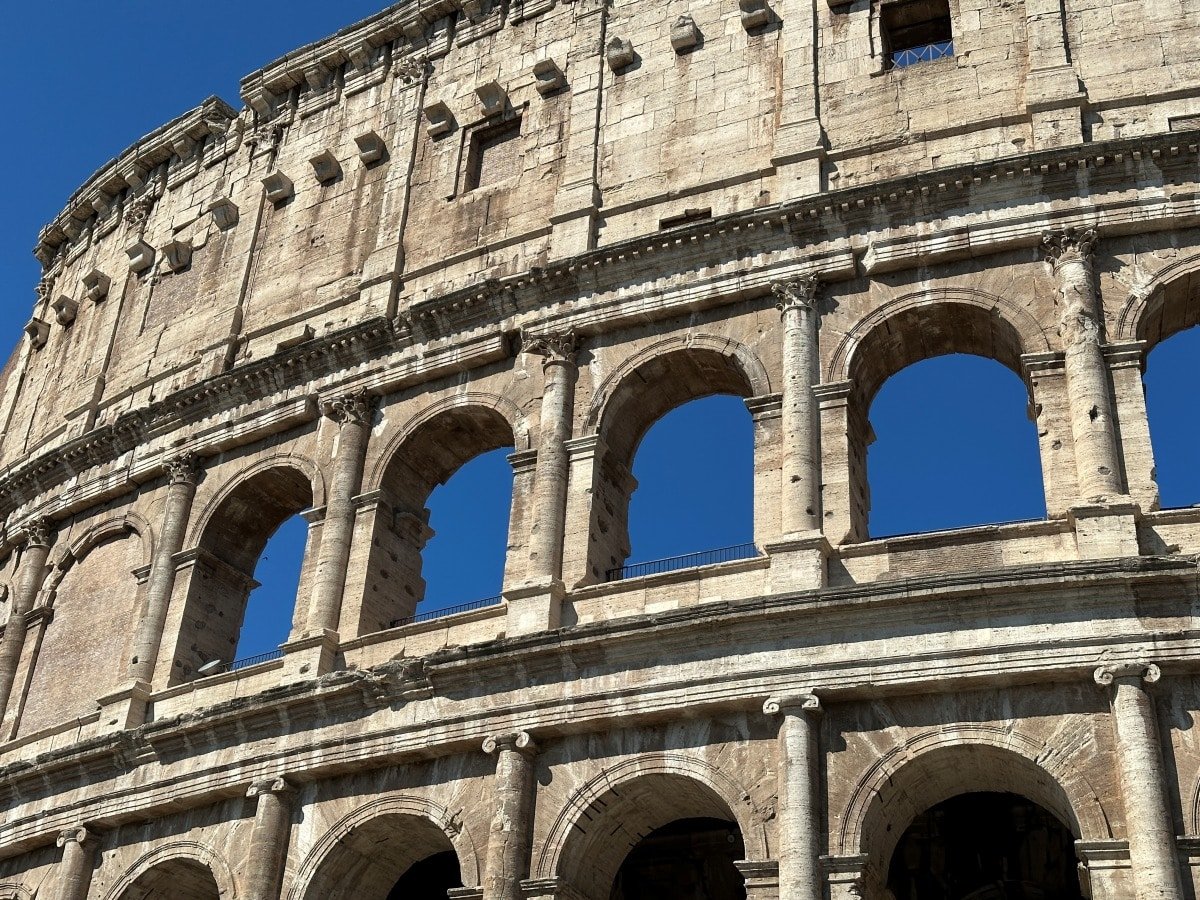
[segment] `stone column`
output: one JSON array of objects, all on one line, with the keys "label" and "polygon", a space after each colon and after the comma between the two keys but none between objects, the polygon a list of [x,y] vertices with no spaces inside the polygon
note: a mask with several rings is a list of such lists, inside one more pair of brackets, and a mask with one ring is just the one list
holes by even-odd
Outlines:
[{"label": "stone column", "polygon": [[331,463],[331,474],[315,574],[305,629],[307,633],[337,632],[356,517],[354,498],[360,490],[374,401],[363,390],[324,402],[321,412],[339,426]]},{"label": "stone column", "polygon": [[821,873],[819,829],[821,820],[818,781],[818,717],[821,709],[819,698],[810,692],[769,698],[763,708],[765,715],[783,715],[779,733],[779,759],[778,788],[779,820],[778,863],[780,900],[822,900],[824,892]]},{"label": "stone column", "polygon": [[821,526],[820,509],[820,426],[817,401],[812,387],[819,381],[818,314],[816,300],[819,283],[817,275],[812,274],[774,284],[772,289],[777,297],[783,325],[782,479],[782,534],[786,536],[819,530]]},{"label": "stone column", "polygon": [[133,653],[130,660],[129,675],[133,680],[151,684],[161,645],[166,620],[176,580],[176,555],[183,549],[193,501],[200,473],[197,457],[192,453],[184,453],[167,461],[164,466],[168,479],[168,485],[161,529],[148,580],[145,607],[135,636]]},{"label": "stone column", "polygon": [[294,787],[281,776],[251,783],[246,797],[256,798],[256,810],[249,851],[245,858],[246,871],[242,874],[246,900],[279,900],[284,864],[289,838],[291,819],[291,796],[294,792]]},{"label": "stone column", "polygon": [[527,877],[531,842],[534,774],[534,758],[537,752],[536,745],[528,733],[524,731],[493,736],[483,743],[484,752],[496,755],[494,814],[491,822],[487,847],[483,900],[521,900],[521,881]]},{"label": "stone column", "polygon": [[1172,812],[1167,800],[1165,774],[1153,699],[1145,685],[1159,681],[1161,673],[1157,664],[1136,664],[1099,667],[1093,675],[1097,684],[1109,689],[1117,747],[1118,761],[1136,900],[1179,900],[1183,897]]},{"label": "stone column", "polygon": [[26,546],[20,562],[17,582],[4,634],[0,642],[0,717],[7,707],[22,653],[27,626],[26,618],[32,609],[46,574],[46,565],[52,541],[52,523],[42,517],[26,524]]},{"label": "stone column", "polygon": [[1047,231],[1043,236],[1043,247],[1058,279],[1060,295],[1059,307],[1061,336],[1065,355],[1065,370],[1081,502],[1086,503],[1106,502],[1123,493],[1113,400],[1102,350],[1103,325],[1099,299],[1094,291],[1090,261],[1097,237],[1094,229]]},{"label": "stone column", "polygon": [[95,861],[96,842],[93,835],[83,826],[62,830],[57,839],[57,846],[63,849],[56,876],[55,900],[86,900],[90,887]]},{"label": "stone column", "polygon": [[526,337],[523,351],[543,357],[544,380],[534,479],[533,511],[527,581],[533,584],[547,584],[561,579],[569,463],[565,443],[571,434],[576,366],[576,344],[573,332],[563,334]]}]

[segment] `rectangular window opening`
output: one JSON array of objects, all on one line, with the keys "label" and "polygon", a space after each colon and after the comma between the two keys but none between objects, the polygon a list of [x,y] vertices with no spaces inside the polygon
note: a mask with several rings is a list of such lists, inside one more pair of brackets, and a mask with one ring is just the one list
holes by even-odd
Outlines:
[{"label": "rectangular window opening", "polygon": [[904,1],[884,4],[879,11],[887,69],[905,68],[915,64],[954,56],[949,0],[902,0]]},{"label": "rectangular window opening", "polygon": [[521,148],[520,139],[521,118],[517,117],[510,120],[476,130],[470,137],[465,177],[465,188],[469,191],[497,182],[519,173],[521,161]]}]

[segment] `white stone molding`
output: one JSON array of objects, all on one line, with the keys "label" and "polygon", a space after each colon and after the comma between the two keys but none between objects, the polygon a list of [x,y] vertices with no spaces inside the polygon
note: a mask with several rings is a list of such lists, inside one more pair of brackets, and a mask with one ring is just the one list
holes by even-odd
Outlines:
[{"label": "white stone molding", "polygon": [[789,693],[773,695],[766,700],[763,705],[763,714],[770,716],[796,712],[806,714],[820,714],[823,709],[818,695],[810,690],[794,693]]},{"label": "white stone molding", "polygon": [[50,328],[49,324],[39,318],[33,317],[25,325],[23,331],[27,336],[34,350],[39,350],[47,344]]},{"label": "white stone molding", "polygon": [[56,840],[56,845],[61,848],[68,843],[75,843],[80,845],[84,845],[95,840],[96,836],[86,827],[81,825],[65,829],[60,832]]},{"label": "white stone molding", "polygon": [[283,776],[273,776],[251,782],[246,791],[246,798],[256,798],[263,794],[284,795],[296,794],[297,788]]}]

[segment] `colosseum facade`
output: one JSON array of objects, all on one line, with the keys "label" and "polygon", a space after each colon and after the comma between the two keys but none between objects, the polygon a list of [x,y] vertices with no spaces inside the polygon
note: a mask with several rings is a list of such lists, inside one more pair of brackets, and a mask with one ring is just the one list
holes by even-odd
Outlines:
[{"label": "colosseum facade", "polygon": [[[1200,886],[1199,508],[1160,509],[1142,383],[1146,353],[1200,318],[1200,69],[1198,0],[421,0],[407,0],[245,77],[240,111],[214,97],[141,139],[82,185],[36,242],[44,272],[24,338],[0,378],[0,583],[6,624],[0,644],[0,899],[339,900],[343,898],[886,900],[1185,900]],[[1043,520],[873,540],[868,533],[868,406],[884,381],[908,365],[947,352],[992,357],[1023,378],[1036,426],[1047,512]],[[744,558],[624,578],[632,457],[645,431],[671,408],[711,393],[742,396],[754,420],[754,553]],[[515,478],[501,600],[415,622],[430,490],[475,455],[507,446]],[[309,528],[289,640],[266,660],[228,666],[261,550],[278,524],[302,512]]]}]

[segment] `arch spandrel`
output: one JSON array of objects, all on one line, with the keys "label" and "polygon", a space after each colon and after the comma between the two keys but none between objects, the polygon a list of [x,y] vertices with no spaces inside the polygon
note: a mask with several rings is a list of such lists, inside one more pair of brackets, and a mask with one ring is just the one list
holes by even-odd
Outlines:
[{"label": "arch spandrel", "polygon": [[1135,284],[1121,307],[1109,338],[1110,342],[1145,342],[1148,350],[1158,343],[1189,327],[1200,324],[1200,251],[1178,257]]},{"label": "arch spandrel", "polygon": [[202,868],[211,877],[220,900],[238,900],[237,884],[231,867],[222,854],[208,845],[195,841],[173,841],[154,848],[137,859],[102,896],[102,900],[125,900],[127,893],[141,878],[160,866],[182,863],[182,864]]}]

